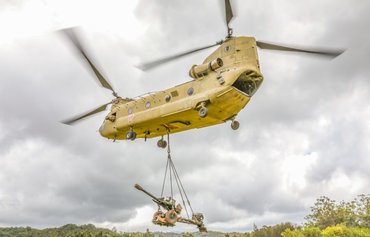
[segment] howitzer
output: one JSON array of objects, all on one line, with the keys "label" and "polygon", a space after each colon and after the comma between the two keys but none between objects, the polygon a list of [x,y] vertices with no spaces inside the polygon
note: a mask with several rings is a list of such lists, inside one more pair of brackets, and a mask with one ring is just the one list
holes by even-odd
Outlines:
[{"label": "howitzer", "polygon": [[187,224],[192,224],[197,226],[200,232],[208,232],[203,223],[203,215],[200,213],[193,214],[191,219],[184,218],[180,216],[181,211],[183,207],[179,204],[176,205],[176,201],[172,198],[168,198],[166,199],[162,197],[158,198],[152,194],[148,192],[138,184],[135,184],[135,188],[143,192],[149,196],[156,203],[161,207],[167,211],[164,214],[160,209],[154,213],[152,222],[155,224],[165,226],[175,226],[175,222],[181,222]]}]

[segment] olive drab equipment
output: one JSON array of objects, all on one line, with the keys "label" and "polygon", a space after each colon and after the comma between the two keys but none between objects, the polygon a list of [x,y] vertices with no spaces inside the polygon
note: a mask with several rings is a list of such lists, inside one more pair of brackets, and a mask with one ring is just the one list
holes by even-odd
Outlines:
[{"label": "olive drab equipment", "polygon": [[170,227],[175,226],[176,222],[179,222],[187,224],[192,224],[197,226],[200,232],[208,232],[203,222],[204,217],[202,213],[193,213],[191,219],[187,218],[181,217],[182,206],[173,199],[171,197],[165,198],[164,197],[158,198],[148,192],[139,185],[135,184],[135,188],[143,192],[152,198],[153,201],[165,210],[165,212],[159,209],[154,213],[153,217],[152,222],[157,225],[166,226]]}]

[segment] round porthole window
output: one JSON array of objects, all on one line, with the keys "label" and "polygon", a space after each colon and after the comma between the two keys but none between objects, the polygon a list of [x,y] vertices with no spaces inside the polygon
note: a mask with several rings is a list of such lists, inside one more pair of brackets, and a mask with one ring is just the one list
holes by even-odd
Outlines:
[{"label": "round porthole window", "polygon": [[194,89],[192,87],[188,89],[187,92],[187,93],[189,96],[193,94],[194,93]]},{"label": "round porthole window", "polygon": [[169,95],[168,94],[165,98],[165,101],[168,102],[171,100],[171,96]]},{"label": "round porthole window", "polygon": [[148,100],[145,105],[146,108],[150,108],[151,104]]}]

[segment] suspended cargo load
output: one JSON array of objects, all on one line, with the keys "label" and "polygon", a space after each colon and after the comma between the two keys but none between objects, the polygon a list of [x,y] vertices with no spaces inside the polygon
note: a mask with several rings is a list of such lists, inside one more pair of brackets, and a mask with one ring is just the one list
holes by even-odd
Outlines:
[{"label": "suspended cargo load", "polygon": [[[192,224],[197,226],[200,232],[207,232],[207,230],[203,223],[204,217],[202,213],[193,213],[191,219],[182,217],[181,216],[182,207],[180,203],[176,203],[175,199],[168,197],[167,198],[161,197],[160,198],[156,197],[147,191],[138,184],[135,184],[135,188],[143,192],[149,196],[159,207],[158,211],[154,213],[152,222],[157,225],[166,226],[170,227],[175,226],[176,222],[179,222],[187,224]],[[161,209],[162,208],[166,211],[162,211]]]},{"label": "suspended cargo load", "polygon": [[[202,213],[194,213],[189,200],[186,193],[174,164],[171,157],[169,130],[167,136],[167,160],[162,187],[161,196],[157,197],[146,190],[138,184],[135,184],[135,188],[143,192],[150,197],[158,206],[158,210],[154,213],[152,222],[157,225],[166,226],[170,227],[175,226],[176,222],[179,222],[187,224],[192,224],[197,226],[200,232],[207,232],[207,230],[203,223],[204,217]],[[179,194],[182,200],[182,206],[180,203],[176,203],[176,201],[173,197],[173,184],[174,182],[177,186]],[[166,179],[169,179],[170,193],[170,197],[164,197],[164,192],[166,184]],[[184,208],[187,218],[182,217],[181,213]],[[188,207],[191,212],[191,215],[189,215]]]}]

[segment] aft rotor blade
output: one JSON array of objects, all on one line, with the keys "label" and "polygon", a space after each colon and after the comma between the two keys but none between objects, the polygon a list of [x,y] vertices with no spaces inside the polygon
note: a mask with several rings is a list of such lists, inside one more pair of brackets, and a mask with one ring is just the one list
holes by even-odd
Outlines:
[{"label": "aft rotor blade", "polygon": [[137,66],[140,69],[144,71],[146,71],[168,62],[182,57],[199,51],[207,49],[213,47],[222,43],[222,41],[221,41],[214,44],[207,46],[191,50],[187,51],[171,56],[160,59],[145,63],[143,63]]},{"label": "aft rotor blade", "polygon": [[262,49],[274,50],[285,51],[296,52],[300,52],[314,54],[334,58],[338,56],[344,52],[346,50],[340,49],[336,49],[310,48],[301,48],[289,47],[270,43],[259,41],[257,41],[257,46]]},{"label": "aft rotor blade", "polygon": [[95,114],[103,111],[106,110],[107,106],[113,102],[111,102],[104,104],[97,108],[90,111],[83,113],[85,114],[79,115],[77,116],[67,120],[62,121],[60,122],[67,125],[71,125],[80,120]]},{"label": "aft rotor blade", "polygon": [[89,64],[96,76],[102,86],[112,91],[113,95],[117,97],[116,93],[112,87],[105,78],[99,71],[87,55],[85,50],[80,41],[77,35],[76,30],[75,28],[67,28],[60,31],[72,42],[72,43]]}]

